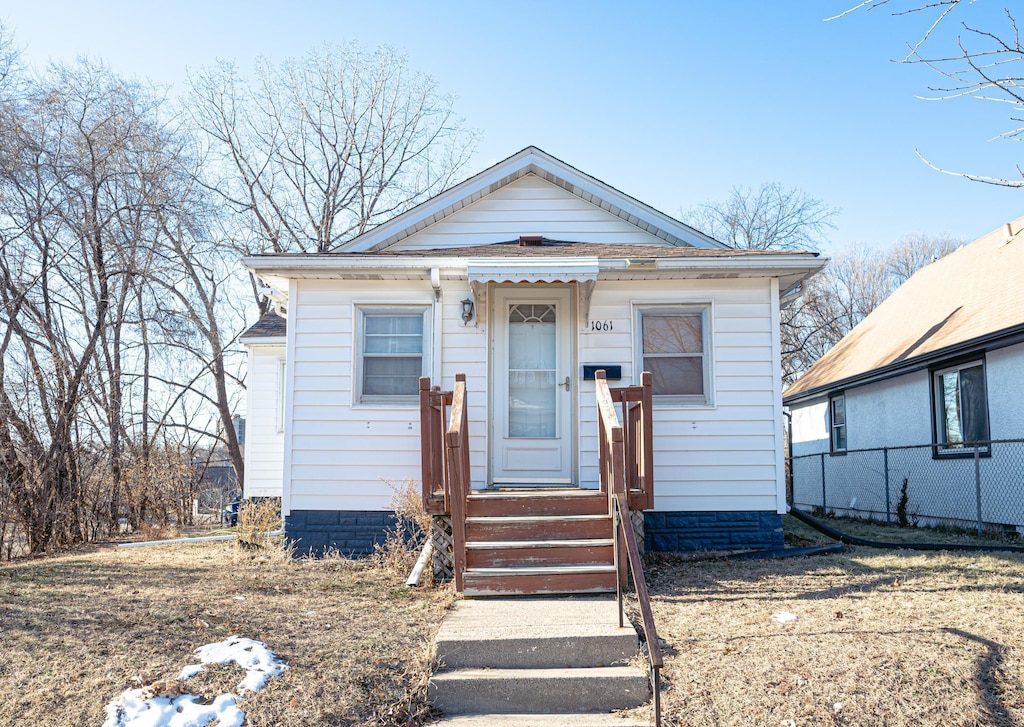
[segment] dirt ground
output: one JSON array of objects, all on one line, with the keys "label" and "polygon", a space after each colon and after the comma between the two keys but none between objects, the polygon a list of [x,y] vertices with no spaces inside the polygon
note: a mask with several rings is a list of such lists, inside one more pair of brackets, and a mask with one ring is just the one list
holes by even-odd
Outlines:
[{"label": "dirt ground", "polygon": [[[1009,726],[1024,724],[1024,557],[1019,554],[957,554],[847,548],[845,553],[777,560],[689,560],[667,557],[651,559],[648,570],[657,628],[667,647],[663,699],[667,725],[840,725],[887,726],[974,725]],[[780,614],[792,614],[796,620],[779,622]]]},{"label": "dirt ground", "polygon": [[[336,558],[300,562],[239,551],[234,543],[215,542],[127,549],[103,547],[91,551],[0,565],[0,725],[77,725],[97,727],[105,720],[104,706],[127,688],[175,678],[184,665],[194,663],[193,649],[235,635],[264,641],[290,668],[240,704],[250,726],[413,724],[428,713],[425,691],[431,644],[442,616],[455,597],[450,588],[409,589],[403,584],[407,572]],[[236,667],[223,667],[189,685],[211,695],[228,691],[242,674]]]},{"label": "dirt ground", "polygon": [[[425,692],[432,637],[455,596],[450,587],[411,589],[404,587],[405,568],[338,559],[291,561],[272,554],[243,552],[232,542],[127,549],[109,547],[0,565],[0,725],[101,725],[106,704],[126,688],[174,678],[186,664],[194,663],[193,649],[234,634],[264,641],[290,668],[240,704],[250,726],[420,724],[431,715]],[[651,557],[647,569],[657,623],[666,653],[663,698],[665,725],[894,725],[1024,725],[1024,557],[1017,554],[932,553],[848,548],[843,553],[775,560]],[[190,690],[210,695],[229,691],[241,672],[226,666],[189,681]],[[789,533],[794,539],[813,539],[814,535]],[[779,622],[780,614],[792,614],[796,620]]]}]

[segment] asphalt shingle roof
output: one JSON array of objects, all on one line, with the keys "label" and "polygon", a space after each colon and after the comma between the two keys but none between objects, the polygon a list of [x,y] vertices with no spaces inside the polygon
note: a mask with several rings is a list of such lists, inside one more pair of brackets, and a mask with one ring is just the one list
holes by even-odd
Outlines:
[{"label": "asphalt shingle roof", "polygon": [[1024,221],[1023,217],[984,236],[918,271],[813,365],[784,395],[785,400],[834,385],[848,385],[871,375],[879,368],[904,366],[944,349],[1024,326]]}]

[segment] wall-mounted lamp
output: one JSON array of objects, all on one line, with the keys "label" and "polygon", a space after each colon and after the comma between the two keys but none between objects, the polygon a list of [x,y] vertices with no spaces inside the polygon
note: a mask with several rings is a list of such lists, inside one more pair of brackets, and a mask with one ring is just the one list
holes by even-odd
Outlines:
[{"label": "wall-mounted lamp", "polygon": [[474,303],[471,298],[467,298],[461,301],[462,309],[461,317],[465,325],[468,325],[474,314]]}]

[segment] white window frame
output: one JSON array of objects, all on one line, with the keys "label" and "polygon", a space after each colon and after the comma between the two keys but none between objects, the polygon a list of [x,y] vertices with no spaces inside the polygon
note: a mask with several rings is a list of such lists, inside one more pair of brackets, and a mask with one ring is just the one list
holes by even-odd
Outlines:
[{"label": "white window frame", "polygon": [[[948,443],[946,431],[946,414],[942,378],[946,374],[972,368],[980,367],[985,391],[983,406],[985,420],[986,440],[991,438],[989,402],[988,397],[987,372],[984,358],[979,358],[931,370],[933,392],[932,409],[936,445],[935,452],[938,457],[974,456],[975,449],[987,456],[990,445],[985,444],[975,447],[966,442]],[[960,421],[961,435],[964,421]]]},{"label": "white window frame", "polygon": [[[831,453],[840,454],[846,454],[849,444],[848,435],[849,431],[848,426],[848,412],[845,399],[845,391],[829,396],[828,405],[828,415],[830,450]],[[835,415],[836,411],[835,405],[837,401],[842,401],[843,405],[843,423],[837,423]],[[846,446],[841,447],[837,446],[836,439],[836,433],[840,428],[843,432],[843,438]]]},{"label": "white window frame", "polygon": [[645,315],[701,314],[702,344],[703,395],[677,394],[655,394],[654,401],[659,405],[700,408],[710,408],[714,407],[713,372],[713,357],[712,306],[710,302],[688,302],[682,303],[664,302],[634,303],[633,330],[635,378],[639,380],[639,374],[644,370],[643,331],[643,319]]},{"label": "white window frame", "polygon": [[418,390],[406,395],[385,395],[379,394],[363,395],[364,347],[365,317],[369,315],[403,315],[420,314],[423,319],[423,330],[421,346],[421,365],[420,376],[427,376],[431,370],[432,334],[431,304],[356,304],[354,308],[353,345],[354,373],[353,388],[355,404],[371,406],[412,406],[418,404]]},{"label": "white window frame", "polygon": [[279,435],[284,432],[285,422],[286,368],[286,358],[278,358],[277,363],[277,394],[276,431]]}]

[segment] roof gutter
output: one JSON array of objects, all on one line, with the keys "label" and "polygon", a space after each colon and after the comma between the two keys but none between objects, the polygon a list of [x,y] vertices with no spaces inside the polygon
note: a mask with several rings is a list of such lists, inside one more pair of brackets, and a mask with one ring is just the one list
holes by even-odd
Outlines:
[{"label": "roof gutter", "polygon": [[920,356],[873,369],[869,372],[829,382],[784,398],[783,405],[790,406],[838,390],[867,385],[924,369],[948,359],[996,350],[1024,342],[1024,324],[1015,326],[929,352]]},{"label": "roof gutter", "polygon": [[[375,255],[346,254],[342,256],[311,255],[295,256],[249,256],[242,259],[243,266],[254,272],[279,275],[287,278],[289,273],[298,275],[321,272],[327,277],[349,271],[365,273],[409,271],[429,275],[431,268],[448,269],[466,269],[471,265],[549,266],[559,268],[593,258],[538,256],[500,258],[496,257],[476,258],[472,256],[454,257],[383,258]],[[794,272],[815,272],[827,265],[827,260],[810,254],[805,255],[678,258],[673,257],[655,258],[655,267],[646,266],[636,270],[638,276],[657,271],[736,272],[749,272],[790,274]],[[625,272],[634,267],[628,258],[602,258],[598,260],[601,271]]]}]

